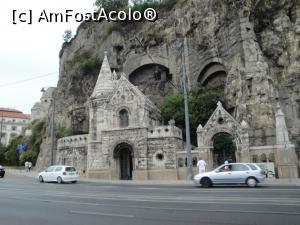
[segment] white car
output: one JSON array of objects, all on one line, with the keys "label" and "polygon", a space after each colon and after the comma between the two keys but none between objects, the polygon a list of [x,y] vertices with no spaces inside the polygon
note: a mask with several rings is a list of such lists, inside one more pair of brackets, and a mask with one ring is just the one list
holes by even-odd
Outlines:
[{"label": "white car", "polygon": [[79,179],[76,170],[73,166],[61,165],[55,165],[48,167],[46,170],[38,174],[38,178],[39,182],[55,182],[59,183],[68,182],[76,183]]},{"label": "white car", "polygon": [[263,182],[265,179],[265,172],[257,164],[253,163],[230,163],[228,164],[224,164],[220,166],[212,171],[198,174],[194,176],[194,183],[203,187],[210,187],[214,185],[221,184],[246,184],[251,187],[255,187],[259,183]]}]

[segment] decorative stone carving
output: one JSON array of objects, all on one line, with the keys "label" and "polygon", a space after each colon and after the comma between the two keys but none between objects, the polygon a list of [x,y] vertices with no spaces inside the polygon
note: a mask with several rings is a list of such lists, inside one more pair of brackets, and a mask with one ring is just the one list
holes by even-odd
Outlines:
[{"label": "decorative stone carving", "polygon": [[212,155],[213,145],[212,140],[215,135],[219,133],[226,133],[230,134],[233,138],[237,148],[236,153],[236,157],[237,161],[242,162],[250,162],[249,147],[249,136],[247,130],[245,126],[246,122],[244,120],[243,126],[238,123],[223,107],[221,102],[218,102],[216,109],[204,127],[202,127],[200,123],[197,130],[198,146],[199,154],[205,157],[208,162],[208,166],[212,167],[213,159]]}]

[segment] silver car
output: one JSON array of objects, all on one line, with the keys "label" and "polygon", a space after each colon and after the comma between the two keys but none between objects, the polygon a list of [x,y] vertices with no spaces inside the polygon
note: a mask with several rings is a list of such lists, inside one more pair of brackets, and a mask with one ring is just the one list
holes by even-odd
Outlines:
[{"label": "silver car", "polygon": [[255,187],[259,183],[263,182],[265,179],[265,173],[257,164],[253,163],[231,163],[227,164],[224,164],[220,166],[212,171],[198,174],[194,176],[194,183],[203,187],[210,187],[214,185],[221,184],[246,184],[251,187]]}]

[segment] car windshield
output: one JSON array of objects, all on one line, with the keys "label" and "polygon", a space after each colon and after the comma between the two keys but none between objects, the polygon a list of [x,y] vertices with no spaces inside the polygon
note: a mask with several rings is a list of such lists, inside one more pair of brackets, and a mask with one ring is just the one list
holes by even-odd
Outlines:
[{"label": "car windshield", "polygon": [[68,172],[75,172],[77,170],[73,167],[66,167],[65,171]]}]

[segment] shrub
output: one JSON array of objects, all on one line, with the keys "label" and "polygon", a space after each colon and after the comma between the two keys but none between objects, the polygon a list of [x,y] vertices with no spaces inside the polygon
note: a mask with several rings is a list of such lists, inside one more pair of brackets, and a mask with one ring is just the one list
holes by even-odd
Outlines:
[{"label": "shrub", "polygon": [[72,38],[73,37],[72,32],[69,28],[68,30],[65,30],[64,33],[62,37],[63,37],[63,41],[66,42],[70,42],[70,41]]},{"label": "shrub", "polygon": [[20,159],[20,165],[24,165],[26,161],[34,162],[34,165],[37,159],[37,152],[36,152],[32,150],[28,150],[26,151],[22,153],[21,152]]},{"label": "shrub", "polygon": [[73,133],[72,129],[64,127],[60,127],[60,129],[59,127],[56,134],[56,138],[59,138],[57,139],[73,135]]},{"label": "shrub", "polygon": [[79,63],[80,70],[84,73],[82,74],[87,74],[94,73],[99,70],[102,63],[102,61],[97,57],[92,56],[92,55],[89,51],[85,51],[85,52],[75,56],[73,60],[74,61]]},{"label": "shrub", "polygon": [[94,5],[97,9],[98,11],[100,8],[104,8],[108,13],[108,11],[117,10],[125,6],[123,5],[126,5],[126,1],[122,0],[96,0],[94,4]]}]

